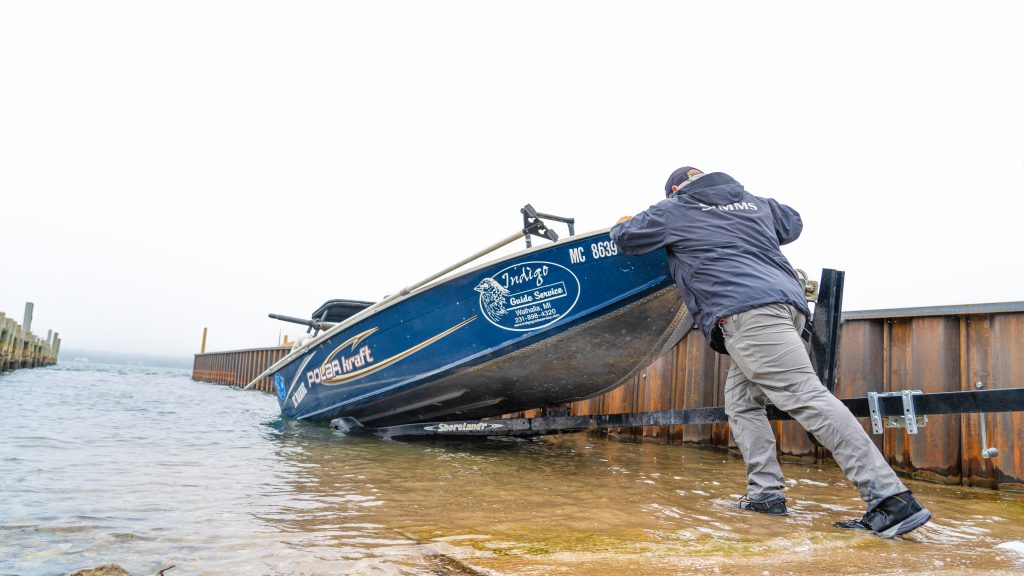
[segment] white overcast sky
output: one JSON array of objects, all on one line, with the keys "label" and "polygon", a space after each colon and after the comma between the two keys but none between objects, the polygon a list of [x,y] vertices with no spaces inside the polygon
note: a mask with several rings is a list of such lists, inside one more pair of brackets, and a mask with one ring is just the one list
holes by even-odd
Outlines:
[{"label": "white overcast sky", "polygon": [[854,309],[1024,300],[1022,244],[1024,176],[1023,12],[1016,3],[774,2],[45,2],[0,1],[0,310],[20,319],[25,300],[36,302],[35,333],[59,330],[65,347],[173,355],[197,352],[203,326],[210,326],[209,350],[273,345],[283,324],[266,318],[267,311],[304,316],[328,298],[378,299],[516,230],[522,204],[577,218],[579,230],[603,228],[660,200],[666,175],[683,163],[731,174],[755,194],[774,197],[802,212],[803,237],[784,250],[794,264],[815,274],[824,266],[847,270],[845,309]]}]

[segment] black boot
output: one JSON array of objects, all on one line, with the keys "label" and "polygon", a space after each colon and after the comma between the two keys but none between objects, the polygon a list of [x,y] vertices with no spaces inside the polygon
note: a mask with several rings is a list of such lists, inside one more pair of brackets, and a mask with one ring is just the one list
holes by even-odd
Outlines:
[{"label": "black boot", "polygon": [[887,498],[876,507],[865,514],[862,519],[833,523],[835,527],[850,529],[869,530],[884,538],[890,538],[907,533],[927,523],[931,518],[931,512],[925,508],[912,496],[910,490]]},{"label": "black boot", "polygon": [[752,502],[744,496],[740,501],[732,504],[732,507],[737,509],[756,512],[765,514],[787,516],[788,512],[786,505],[786,498],[780,497],[762,502]]}]

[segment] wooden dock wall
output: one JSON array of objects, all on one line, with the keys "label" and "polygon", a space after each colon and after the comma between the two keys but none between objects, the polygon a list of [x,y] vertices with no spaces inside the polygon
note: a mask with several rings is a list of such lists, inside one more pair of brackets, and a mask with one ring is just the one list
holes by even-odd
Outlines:
[{"label": "wooden dock wall", "polygon": [[13,319],[8,317],[4,312],[0,312],[0,373],[23,368],[32,368],[52,365],[57,362],[61,341],[58,333],[49,331],[46,339],[34,335],[30,330],[31,326],[32,303],[26,305],[25,322],[27,329]]},{"label": "wooden dock wall", "polygon": [[[846,313],[842,326],[836,392],[840,398],[865,396],[869,392],[899,391],[908,389],[937,392],[990,388],[1024,387],[1024,303]],[[986,414],[987,445],[999,448],[999,456],[987,459],[981,458],[980,414],[930,416],[927,424],[915,437],[900,429],[886,429],[882,436],[873,436],[895,470],[915,478],[946,483],[1024,491],[1024,413]],[[723,391],[730,358],[711,352],[701,335],[695,332],[628,383],[601,396],[572,404],[573,414],[624,413],[724,405]],[[610,430],[606,433],[628,440],[733,447],[727,424]],[[780,454],[784,457],[821,459],[828,454],[814,446],[796,422],[774,422]],[[861,421],[870,433],[869,421]]]},{"label": "wooden dock wall", "polygon": [[[245,386],[266,369],[285,356],[291,349],[289,345],[276,347],[248,349],[222,352],[201,353],[195,355],[192,377],[195,380],[237,386]],[[273,380],[268,377],[263,379],[253,388],[269,392],[273,392]]]}]

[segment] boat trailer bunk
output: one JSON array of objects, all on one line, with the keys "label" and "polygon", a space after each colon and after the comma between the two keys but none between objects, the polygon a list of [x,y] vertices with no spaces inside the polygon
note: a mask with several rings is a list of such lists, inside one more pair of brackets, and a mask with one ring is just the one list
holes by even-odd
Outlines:
[{"label": "boat trailer bunk", "polygon": [[[364,428],[355,418],[343,417],[331,421],[330,427],[347,434],[372,434],[385,439],[532,436],[578,432],[596,429],[726,423],[728,418],[723,407],[711,407],[616,414],[570,415],[567,407],[543,407],[541,416],[532,418],[503,418],[412,423],[375,428]],[[917,434],[919,427],[926,426],[928,415],[980,413],[982,419],[986,413],[1024,411],[1024,387],[929,393],[913,390],[877,393],[873,392],[864,397],[840,399],[857,418],[870,418],[873,434],[881,434],[885,428],[905,428],[909,434]],[[802,278],[809,300],[815,301],[813,316],[802,336],[809,341],[812,365],[824,386],[834,394],[839,344],[844,271],[824,268],[819,285]],[[986,446],[985,425],[981,422],[982,457],[986,458],[998,456],[998,448]],[[792,416],[768,404],[767,415],[770,420],[791,420]],[[813,443],[819,443],[808,433]]]}]

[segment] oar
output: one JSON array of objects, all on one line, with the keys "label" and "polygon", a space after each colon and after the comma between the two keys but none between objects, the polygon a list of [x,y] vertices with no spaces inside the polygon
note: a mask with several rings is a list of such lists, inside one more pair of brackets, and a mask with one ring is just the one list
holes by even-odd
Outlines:
[{"label": "oar", "polygon": [[465,265],[523,237],[524,233],[532,233],[532,225],[525,229],[519,230],[514,233],[438,272],[420,281],[405,287],[399,291],[370,306],[331,328],[316,338],[297,348],[259,375],[243,388],[248,390],[259,381],[273,373],[291,361],[295,356],[303,353],[314,345],[336,333],[359,321],[399,298],[403,297],[431,282]]}]

